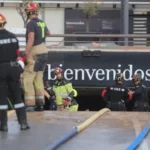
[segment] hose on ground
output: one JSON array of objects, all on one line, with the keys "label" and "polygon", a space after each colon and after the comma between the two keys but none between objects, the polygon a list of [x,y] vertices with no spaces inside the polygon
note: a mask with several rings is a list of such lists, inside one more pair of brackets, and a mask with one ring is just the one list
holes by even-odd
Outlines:
[{"label": "hose on ground", "polygon": [[148,134],[150,130],[150,120],[147,124],[135,139],[125,150],[134,150],[138,148],[138,147],[144,139]]},{"label": "hose on ground", "polygon": [[45,150],[55,150],[55,149],[66,141],[68,140],[75,135],[80,132],[91,124],[97,119],[107,112],[111,111],[110,110],[106,108],[105,108],[101,110],[96,113],[84,122],[81,124],[75,127],[70,131],[63,136],[55,142],[47,147]]}]

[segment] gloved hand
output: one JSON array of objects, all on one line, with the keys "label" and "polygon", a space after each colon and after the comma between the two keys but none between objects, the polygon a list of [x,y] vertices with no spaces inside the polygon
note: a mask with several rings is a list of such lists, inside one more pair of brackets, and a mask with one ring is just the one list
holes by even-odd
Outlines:
[{"label": "gloved hand", "polygon": [[45,86],[46,90],[49,91],[53,88],[52,87],[51,88],[48,82],[49,81],[46,81]]},{"label": "gloved hand", "polygon": [[72,98],[68,96],[68,97],[63,100],[64,105],[68,105],[70,102],[71,104]]},{"label": "gloved hand", "polygon": [[70,101],[72,100],[72,98],[68,96],[65,100]]},{"label": "gloved hand", "polygon": [[24,63],[23,58],[19,57],[17,59],[17,63],[18,63],[22,70],[23,72],[24,69],[24,65],[25,67]]},{"label": "gloved hand", "polygon": [[22,58],[23,58],[23,61],[26,62],[27,58],[27,54],[25,53]]},{"label": "gloved hand", "polygon": [[55,101],[56,100],[56,96],[52,96],[51,98]]},{"label": "gloved hand", "polygon": [[66,105],[70,104],[69,103],[69,101],[67,100],[63,100],[63,104]]}]

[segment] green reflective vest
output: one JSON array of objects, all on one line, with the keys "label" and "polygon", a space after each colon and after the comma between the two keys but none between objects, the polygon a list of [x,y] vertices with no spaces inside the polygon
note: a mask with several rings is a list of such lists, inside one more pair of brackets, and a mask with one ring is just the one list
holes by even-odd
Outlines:
[{"label": "green reflective vest", "polygon": [[[53,90],[55,94],[56,98],[56,102],[58,106],[59,105],[63,104],[63,99],[67,98],[70,93],[74,90],[72,87],[72,83],[67,83],[65,80],[60,82],[58,81],[57,80],[54,86],[53,85]],[[77,96],[77,92],[76,91],[75,96]]]}]

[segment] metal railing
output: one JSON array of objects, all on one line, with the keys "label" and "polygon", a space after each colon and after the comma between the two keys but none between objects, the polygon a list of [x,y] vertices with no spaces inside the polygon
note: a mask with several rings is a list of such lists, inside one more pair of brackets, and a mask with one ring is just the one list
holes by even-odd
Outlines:
[{"label": "metal railing", "polygon": [[[114,37],[119,38],[126,38],[124,37],[129,38],[150,38],[150,34],[52,34],[48,37],[95,37],[104,38],[108,37],[106,38],[110,37],[109,38],[113,37],[116,38]],[[17,37],[25,37],[25,35],[23,34],[16,34]]]},{"label": "metal railing", "polygon": [[[150,50],[150,34],[51,34],[46,40],[47,47],[50,49],[85,49],[83,48],[90,49],[110,49],[129,50]],[[23,34],[16,34],[21,44],[20,45],[21,48],[23,49],[25,46],[25,35]],[[128,45],[126,46],[122,45],[125,43],[123,42],[128,42]],[[92,39],[92,38],[96,38],[97,40]],[[126,38],[127,41],[123,40]]]}]

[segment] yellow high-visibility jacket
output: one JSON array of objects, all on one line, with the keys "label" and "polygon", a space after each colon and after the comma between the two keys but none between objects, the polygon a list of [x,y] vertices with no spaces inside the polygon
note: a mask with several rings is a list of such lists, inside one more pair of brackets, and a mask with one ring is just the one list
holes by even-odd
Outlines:
[{"label": "yellow high-visibility jacket", "polygon": [[68,97],[72,98],[73,99],[72,102],[72,106],[71,104],[69,108],[71,112],[72,111],[77,111],[78,109],[78,104],[73,98],[73,97],[77,97],[78,94],[76,90],[74,89],[73,89],[72,85],[73,84],[68,81],[63,79],[61,81],[57,80],[56,81],[52,88],[51,92],[50,93],[51,96],[55,96],[56,98],[56,103],[57,105],[61,105],[63,104],[63,100]]}]

